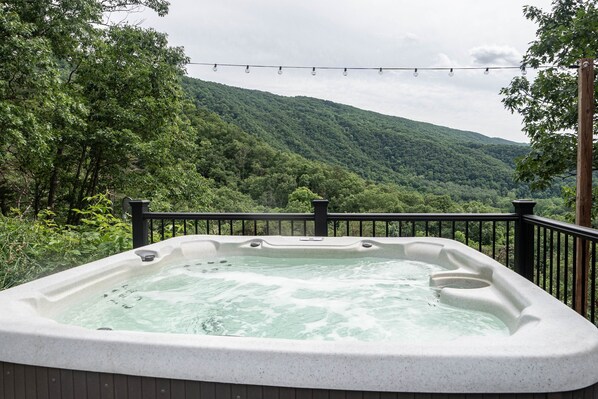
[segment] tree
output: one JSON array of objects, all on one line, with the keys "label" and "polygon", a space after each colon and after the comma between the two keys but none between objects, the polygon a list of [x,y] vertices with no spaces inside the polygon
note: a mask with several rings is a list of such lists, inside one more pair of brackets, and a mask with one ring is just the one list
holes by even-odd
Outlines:
[{"label": "tree", "polygon": [[[524,76],[514,78],[508,87],[501,90],[505,107],[512,112],[517,112],[523,116],[523,130],[530,139],[531,151],[517,162],[517,179],[530,183],[533,189],[541,189],[550,186],[555,178],[574,176],[576,165],[577,118],[577,75],[575,65],[580,58],[590,57],[595,58],[598,52],[598,17],[597,0],[554,0],[552,10],[547,13],[536,7],[528,6],[524,7],[524,14],[526,18],[538,24],[537,39],[532,42],[522,61],[522,65],[536,68],[540,67],[537,78],[532,82]],[[598,153],[594,149],[594,168],[598,167]],[[598,123],[595,112],[594,127]],[[598,94],[598,87],[595,83],[596,94]]]},{"label": "tree", "polygon": [[288,201],[285,210],[287,212],[312,213],[313,209],[312,200],[317,199],[321,199],[321,197],[306,187],[299,187],[288,195]]},{"label": "tree", "polygon": [[[167,151],[157,151],[150,146],[158,144],[164,145],[164,137],[178,136],[180,128],[184,125],[178,115],[182,113],[184,97],[179,82],[186,59],[181,49],[168,47],[165,35],[154,31],[128,26],[105,29],[94,49],[94,53],[81,62],[73,82],[79,89],[88,112],[84,128],[61,141],[55,164],[65,175],[63,181],[70,181],[67,196],[70,210],[80,207],[83,199],[110,188],[119,189],[124,186],[122,178],[128,169],[148,167],[152,163],[174,162]],[[71,164],[58,158],[67,154]],[[189,138],[183,142],[193,141]]]},{"label": "tree", "polygon": [[[40,1],[16,0],[0,4],[0,144],[0,211],[5,214],[9,207],[25,208],[33,206],[35,213],[44,207],[68,210],[68,222],[75,222],[78,214],[72,210],[83,206],[83,199],[108,189],[117,190],[123,187],[129,172],[157,165],[161,168],[176,165],[184,151],[195,151],[187,145],[183,152],[181,143],[193,143],[190,137],[180,138],[192,130],[181,116],[185,101],[180,82],[187,60],[182,49],[169,47],[165,35],[152,30],[121,24],[109,24],[108,13],[119,11],[127,12],[137,7],[149,7],[162,16],[167,12],[168,4],[165,0],[104,0]],[[172,151],[155,150],[155,146]]]},{"label": "tree", "polygon": [[[17,12],[9,4],[1,3],[0,8],[0,198],[0,210],[5,214],[9,206],[26,202],[30,195],[29,188],[37,192],[38,184],[33,170],[42,170],[48,167],[49,144],[54,134],[48,122],[51,118],[62,116],[66,113],[60,92],[60,80],[50,41],[46,38],[36,35],[36,25],[22,20]],[[37,193],[33,195],[38,199]]]}]

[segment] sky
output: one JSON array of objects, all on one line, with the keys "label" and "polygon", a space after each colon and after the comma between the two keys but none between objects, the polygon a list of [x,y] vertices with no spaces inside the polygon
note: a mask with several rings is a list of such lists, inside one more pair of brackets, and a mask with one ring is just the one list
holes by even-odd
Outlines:
[{"label": "sky", "polygon": [[[167,33],[171,46],[182,46],[192,62],[243,64],[352,67],[453,67],[518,65],[529,44],[535,37],[536,26],[523,17],[523,5],[533,5],[549,11],[551,0],[434,0],[416,1],[394,0],[200,0],[172,0],[168,16],[160,17],[146,10],[128,16],[129,22]],[[484,134],[520,142],[528,142],[521,130],[521,117],[504,109],[499,91],[521,72],[517,70],[490,71],[486,76],[482,70],[468,71],[456,70],[452,77],[445,71],[420,71],[417,77],[410,71],[349,71],[346,77],[340,70],[317,70],[313,77],[310,69],[298,70],[287,69],[280,75],[273,69],[252,68],[246,74],[243,67],[219,67],[215,73],[210,66],[187,65],[187,74],[192,77],[238,87],[260,90],[286,96],[309,96],[333,101],[377,112]],[[530,70],[527,76],[533,80],[535,72]]]}]

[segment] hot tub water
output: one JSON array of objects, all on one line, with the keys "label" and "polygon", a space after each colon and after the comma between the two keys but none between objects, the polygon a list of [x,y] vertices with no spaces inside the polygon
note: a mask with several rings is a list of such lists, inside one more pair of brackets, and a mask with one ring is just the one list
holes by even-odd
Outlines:
[{"label": "hot tub water", "polygon": [[56,318],[59,322],[95,329],[108,327],[117,330],[296,339],[419,342],[453,339],[463,336],[509,336],[508,328],[494,315],[440,304],[437,289],[429,285],[429,274],[444,269],[437,265],[411,260],[367,258],[330,259],[274,258],[251,256],[232,256],[224,258],[193,260],[162,267],[158,272],[131,279],[91,297],[66,310]]}]

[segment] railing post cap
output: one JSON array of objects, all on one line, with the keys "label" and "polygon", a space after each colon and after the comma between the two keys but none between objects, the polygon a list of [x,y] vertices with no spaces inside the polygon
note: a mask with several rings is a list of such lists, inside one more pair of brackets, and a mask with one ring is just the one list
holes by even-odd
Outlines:
[{"label": "railing post cap", "polygon": [[533,213],[533,209],[536,204],[536,201],[525,199],[520,199],[516,200],[513,200],[512,203],[515,209],[515,213],[522,214],[531,214]]},{"label": "railing post cap", "polygon": [[514,204],[536,204],[536,201],[528,199],[518,199],[511,202]]},{"label": "railing post cap", "polygon": [[312,204],[328,204],[329,202],[329,200],[325,199],[314,199],[313,201],[312,199]]},{"label": "railing post cap", "polygon": [[128,202],[130,203],[141,204],[148,204],[151,202],[148,200],[142,200],[136,199],[132,199]]}]

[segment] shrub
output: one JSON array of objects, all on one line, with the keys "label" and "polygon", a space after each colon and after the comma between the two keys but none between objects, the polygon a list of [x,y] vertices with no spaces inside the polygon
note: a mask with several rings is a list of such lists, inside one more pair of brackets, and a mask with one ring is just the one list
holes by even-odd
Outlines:
[{"label": "shrub", "polygon": [[32,280],[40,276],[49,274],[127,250],[132,247],[130,224],[112,214],[112,202],[103,194],[86,199],[87,207],[81,210],[75,210],[81,217],[79,226],[59,226],[54,220],[54,215],[50,210],[42,211],[35,220],[16,212],[10,216],[0,216],[0,290]]}]

